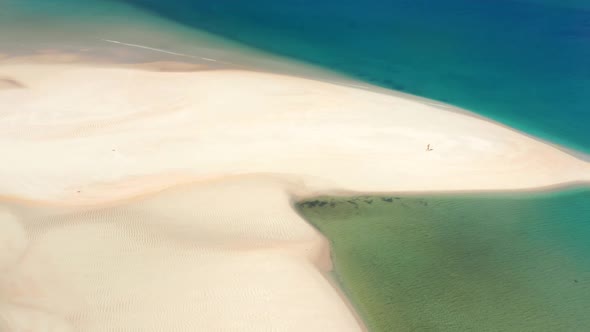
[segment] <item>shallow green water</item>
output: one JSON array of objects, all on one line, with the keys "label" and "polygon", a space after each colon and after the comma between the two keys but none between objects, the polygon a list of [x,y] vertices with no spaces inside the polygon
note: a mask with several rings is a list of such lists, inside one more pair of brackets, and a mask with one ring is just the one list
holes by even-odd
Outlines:
[{"label": "shallow green water", "polygon": [[301,214],[330,239],[337,278],[368,326],[375,331],[587,331],[590,327],[590,189],[578,189],[559,192],[536,194],[493,194],[393,197],[320,198],[297,204]]}]

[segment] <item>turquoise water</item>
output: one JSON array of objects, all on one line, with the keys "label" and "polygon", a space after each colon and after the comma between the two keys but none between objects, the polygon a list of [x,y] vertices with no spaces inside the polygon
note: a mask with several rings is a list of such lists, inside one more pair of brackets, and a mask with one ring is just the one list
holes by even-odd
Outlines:
[{"label": "turquoise water", "polygon": [[590,325],[590,188],[547,193],[489,194],[383,197],[316,198],[298,206],[302,215],[331,241],[335,273],[342,286],[371,330],[378,331],[589,331]]},{"label": "turquoise water", "polygon": [[590,152],[590,1],[528,0],[447,0],[443,1],[407,0],[250,0],[179,0],[171,1],[149,0],[127,0],[126,2],[194,28],[202,29],[263,50],[326,67],[374,84],[453,104],[497,120],[526,132],[580,151]]}]

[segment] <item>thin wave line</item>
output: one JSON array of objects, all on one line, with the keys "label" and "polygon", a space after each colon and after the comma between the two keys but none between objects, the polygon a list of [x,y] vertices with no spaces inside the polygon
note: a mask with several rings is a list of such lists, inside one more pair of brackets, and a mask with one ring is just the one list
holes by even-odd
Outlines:
[{"label": "thin wave line", "polygon": [[362,85],[353,84],[351,83],[338,81],[328,80],[323,80],[319,79],[322,81],[333,84],[338,85],[350,87],[358,88],[366,90],[370,90],[370,87]]},{"label": "thin wave line", "polygon": [[199,58],[199,57],[186,54],[182,53],[179,53],[161,49],[146,46],[142,45],[136,44],[127,43],[114,40],[106,39],[101,39],[102,41],[112,43],[125,45],[127,46],[134,47],[151,50],[169,54],[193,58]]},{"label": "thin wave line", "polygon": [[117,44],[133,47],[145,49],[154,51],[173,55],[197,59],[206,60],[204,61],[217,62],[227,64],[232,64],[228,62],[223,62],[215,59],[196,56],[188,54],[175,52],[167,50],[156,48],[138,44],[127,43],[119,41],[107,39],[101,39],[101,41]]}]

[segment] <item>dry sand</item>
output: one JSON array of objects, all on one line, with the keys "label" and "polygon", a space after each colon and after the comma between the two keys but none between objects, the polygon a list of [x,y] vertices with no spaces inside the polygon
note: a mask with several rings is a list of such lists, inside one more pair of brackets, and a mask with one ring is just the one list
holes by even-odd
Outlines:
[{"label": "dry sand", "polygon": [[284,183],[265,178],[245,177],[231,181],[181,187],[123,205],[82,210],[65,208],[6,205],[2,223],[6,225],[2,233],[10,245],[10,252],[3,250],[2,262],[4,271],[0,288],[3,310],[1,315],[9,331],[20,331],[34,325],[33,331],[43,331],[42,326],[52,326],[54,330],[97,331],[226,331],[240,330],[263,331],[356,331],[359,325],[337,292],[319,271],[330,269],[326,241],[292,210]]},{"label": "dry sand", "polygon": [[366,192],[528,189],[590,180],[589,164],[546,144],[499,125],[404,96],[387,95],[341,85],[267,73],[232,70],[173,72],[182,66],[165,66],[173,71],[66,64],[0,63],[0,154],[0,195],[4,196],[0,211],[0,331],[44,331],[46,325],[58,331],[355,331],[362,328],[339,295],[320,271],[330,268],[325,240],[293,211],[291,197],[345,190]]}]

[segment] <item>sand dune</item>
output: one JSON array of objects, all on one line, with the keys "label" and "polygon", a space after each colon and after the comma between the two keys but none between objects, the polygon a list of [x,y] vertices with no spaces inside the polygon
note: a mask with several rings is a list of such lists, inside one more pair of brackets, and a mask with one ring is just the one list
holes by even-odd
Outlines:
[{"label": "sand dune", "polygon": [[0,227],[0,322],[7,330],[41,330],[45,325],[56,330],[106,331],[195,330],[353,331],[361,329],[350,310],[320,271],[329,267],[325,240],[292,210],[292,197],[344,190],[368,192],[526,189],[590,180],[590,164],[546,144],[499,125],[405,96],[388,95],[330,83],[266,73],[231,70],[177,72],[83,65],[0,63],[0,76],[21,82],[22,89],[0,89],[0,150],[4,159],[0,166],[0,195],[4,196]]}]

